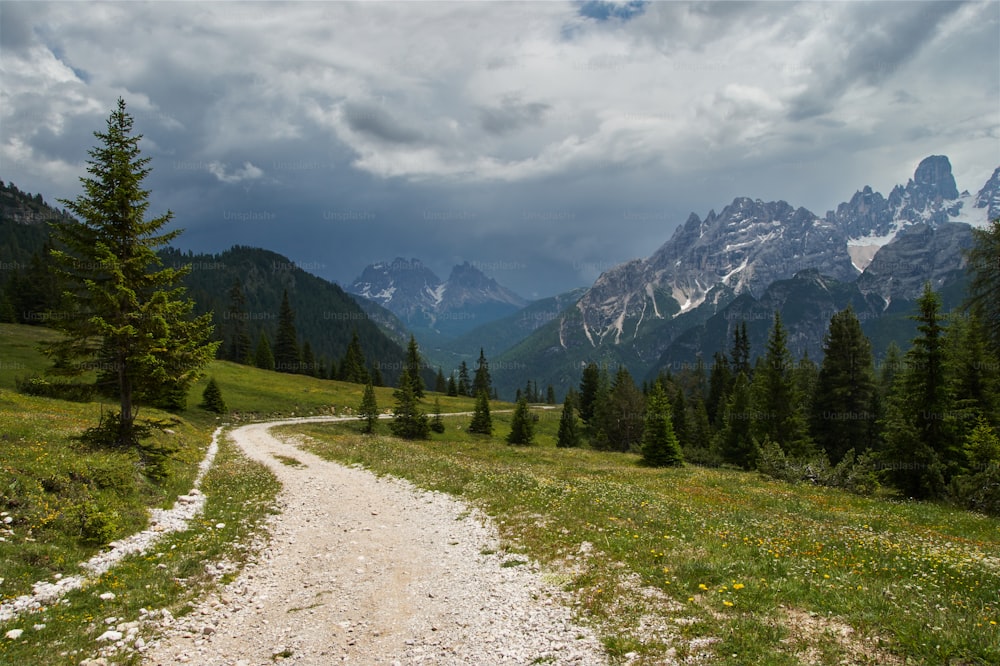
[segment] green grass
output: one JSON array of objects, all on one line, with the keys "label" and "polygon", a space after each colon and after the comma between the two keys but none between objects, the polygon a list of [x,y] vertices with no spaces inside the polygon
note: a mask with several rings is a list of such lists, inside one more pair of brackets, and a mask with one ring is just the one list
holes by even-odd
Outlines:
[{"label": "green grass", "polygon": [[[35,581],[52,579],[55,574],[69,575],[79,573],[77,563],[90,557],[106,543],[144,528],[148,522],[147,507],[170,507],[178,495],[189,490],[210,439],[210,432],[177,419],[167,431],[157,431],[152,440],[177,448],[167,462],[168,480],[155,484],[140,473],[135,451],[87,449],[75,439],[82,430],[97,423],[102,406],[94,403],[79,403],[25,396],[0,389],[0,509],[12,520],[0,543],[0,599],[27,593]],[[148,416],[167,418],[171,416],[150,410]]]},{"label": "green grass", "polygon": [[[203,482],[202,490],[208,497],[204,513],[192,522],[188,530],[170,535],[159,541],[152,552],[130,557],[84,588],[67,594],[63,603],[0,624],[0,664],[45,664],[49,666],[73,666],[97,654],[96,637],[110,627],[103,621],[109,617],[119,618],[115,624],[141,619],[140,609],[170,609],[175,616],[181,616],[218,581],[205,570],[206,563],[227,563],[231,571],[237,570],[251,552],[254,537],[261,532],[262,524],[273,513],[280,484],[266,468],[242,455],[227,439],[223,438],[215,463]],[[127,652],[117,654],[111,662],[120,665],[141,663],[137,653]],[[25,630],[20,639],[14,641],[1,638],[11,629]],[[143,626],[139,634],[148,638],[153,627]],[[103,600],[99,596],[105,592],[115,593],[115,599]],[[218,579],[226,583],[234,575],[230,572]],[[46,625],[36,632],[33,626]]]},{"label": "green grass", "polygon": [[660,470],[639,467],[637,456],[555,448],[551,443],[558,424],[558,411],[540,414],[540,446],[512,447],[502,443],[510,416],[497,415],[495,438],[479,438],[458,430],[468,419],[450,417],[446,433],[426,442],[409,442],[382,435],[363,437],[351,425],[287,425],[281,431],[308,434],[311,451],[466,498],[497,520],[507,550],[528,555],[547,565],[550,579],[565,581],[581,616],[598,624],[610,655],[638,652],[646,663],[660,663],[671,648],[679,658],[707,650],[721,664],[867,663],[1000,664],[1000,521],[939,505],[864,498],[832,489],[770,481],[750,473],[694,467]]},{"label": "green grass", "polygon": [[58,334],[48,328],[0,323],[0,389],[14,389],[16,378],[41,373],[48,362],[39,349],[39,344],[57,339]]}]

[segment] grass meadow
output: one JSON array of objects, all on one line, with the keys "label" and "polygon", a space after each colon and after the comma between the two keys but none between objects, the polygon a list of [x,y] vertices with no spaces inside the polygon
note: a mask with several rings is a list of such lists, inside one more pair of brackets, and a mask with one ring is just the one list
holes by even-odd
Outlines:
[{"label": "grass meadow", "polygon": [[385,435],[363,436],[351,425],[295,425],[278,431],[306,434],[311,451],[347,463],[360,463],[378,473],[409,478],[420,486],[462,496],[496,520],[506,549],[539,560],[548,578],[568,592],[581,619],[596,624],[612,657],[650,664],[707,654],[719,664],[1000,664],[1000,521],[939,505],[868,498],[805,484],[793,485],[741,471],[700,468],[654,469],[640,467],[636,455],[554,448],[559,411],[540,412],[537,445],[516,448],[503,443],[509,415],[496,415],[493,439],[464,433],[468,418],[446,419],[447,431],[426,442],[403,441]]},{"label": "grass meadow", "polygon": [[[503,443],[510,423],[509,404],[495,403],[492,438],[467,433],[468,417],[445,417],[446,431],[420,443],[390,438],[385,421],[375,436],[360,435],[358,424],[299,424],[278,429],[304,438],[314,452],[461,497],[496,520],[505,549],[540,562],[547,581],[562,588],[581,619],[596,626],[614,662],[654,664],[701,656],[720,664],[1000,664],[1000,521],[941,505],[861,497],[837,490],[768,480],[750,472],[692,467],[660,470],[640,467],[637,456],[555,447],[559,409],[540,409],[535,446],[513,447]],[[235,421],[197,408],[208,375],[214,377],[239,420],[348,412],[360,403],[361,386],[262,371],[216,361],[190,393],[187,410],[175,415],[150,410],[142,415],[173,419],[170,431],[155,435],[174,449],[168,482],[152,483],[139,473],[132,453],[83,448],[76,439],[111,403],[64,401],[16,394],[15,379],[45,369],[36,344],[53,334],[40,328],[0,325],[0,515],[0,601],[29,592],[33,582],[79,572],[78,565],[108,542],[145,526],[148,507],[168,506],[189,487],[216,425]],[[167,608],[180,615],[216,581],[205,572],[205,562],[229,562],[235,571],[251,552],[280,488],[268,470],[246,459],[224,436],[216,463],[203,484],[207,511],[187,531],[167,536],[153,552],[131,558],[52,607],[0,624],[0,663],[75,664],[97,653],[96,641],[110,616],[121,622],[138,620],[140,608]],[[440,397],[442,411],[472,411],[472,399]],[[376,394],[381,410],[392,408],[392,389],[382,388]],[[115,664],[139,663],[136,652],[116,655]],[[17,639],[3,638],[12,629],[24,630]]]}]

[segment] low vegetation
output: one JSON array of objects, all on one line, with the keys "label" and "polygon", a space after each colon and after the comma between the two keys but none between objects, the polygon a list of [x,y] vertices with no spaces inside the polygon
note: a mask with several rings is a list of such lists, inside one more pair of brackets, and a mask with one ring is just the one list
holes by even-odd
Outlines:
[{"label": "low vegetation", "polygon": [[653,469],[640,465],[639,455],[555,447],[559,411],[538,411],[536,446],[513,447],[503,443],[510,429],[511,414],[497,414],[492,439],[466,433],[467,418],[445,418],[446,433],[428,440],[402,440],[382,434],[361,435],[355,425],[293,425],[281,431],[307,434],[312,452],[348,463],[360,463],[377,472],[409,478],[421,486],[456,494],[482,508],[498,522],[506,549],[542,561],[549,579],[569,592],[582,618],[598,624],[609,652],[621,658],[630,653],[642,663],[660,663],[669,655],[680,658],[709,652],[719,664],[878,663],[936,663],[983,664],[1000,662],[1000,559],[998,520],[936,504],[868,498],[811,484],[790,484],[745,471],[696,467]]}]

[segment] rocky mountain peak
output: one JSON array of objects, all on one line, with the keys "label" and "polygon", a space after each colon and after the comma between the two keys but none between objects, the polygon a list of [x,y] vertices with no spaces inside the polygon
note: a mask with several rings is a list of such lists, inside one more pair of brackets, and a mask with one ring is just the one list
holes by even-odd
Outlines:
[{"label": "rocky mountain peak", "polygon": [[988,220],[995,220],[1000,218],[1000,166],[993,173],[991,178],[978,193],[975,202],[975,207],[986,209]]},{"label": "rocky mountain peak", "polygon": [[392,262],[377,262],[366,267],[360,276],[352,282],[347,291],[373,301],[386,308],[410,326],[455,334],[527,305],[528,301],[498,284],[469,262],[454,266],[447,281],[443,281],[418,259],[395,258]]},{"label": "rocky mountain peak", "polygon": [[930,200],[937,198],[948,200],[958,199],[959,195],[949,159],[942,155],[932,155],[922,160],[916,170],[912,182],[912,189],[918,191]]}]

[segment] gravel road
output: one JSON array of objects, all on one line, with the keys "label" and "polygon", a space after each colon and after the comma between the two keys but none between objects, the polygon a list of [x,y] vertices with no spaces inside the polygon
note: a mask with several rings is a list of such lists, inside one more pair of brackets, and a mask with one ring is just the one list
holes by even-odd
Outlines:
[{"label": "gravel road", "polygon": [[[185,618],[163,617],[164,635],[144,651],[146,665],[177,664],[264,666],[280,661],[299,664],[564,664],[608,664],[600,644],[592,631],[573,622],[571,611],[560,602],[561,591],[544,583],[535,566],[513,562],[525,557],[500,552],[495,528],[483,516],[447,495],[420,490],[405,481],[377,477],[362,469],[325,461],[271,435],[269,423],[239,427],[229,435],[250,457],[269,466],[282,482],[281,512],[273,522],[272,541],[235,581],[213,595]],[[283,465],[274,456],[290,456],[303,466]]]}]

